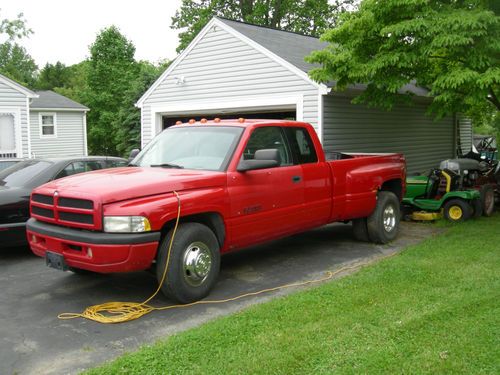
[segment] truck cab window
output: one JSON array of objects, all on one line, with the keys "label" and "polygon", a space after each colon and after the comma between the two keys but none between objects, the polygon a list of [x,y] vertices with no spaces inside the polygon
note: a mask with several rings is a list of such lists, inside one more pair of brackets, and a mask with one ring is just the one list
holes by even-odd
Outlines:
[{"label": "truck cab window", "polygon": [[291,153],[281,128],[277,127],[262,127],[254,130],[251,135],[249,140],[245,148],[243,155],[243,160],[249,160],[253,159],[256,151],[263,149],[277,149],[281,158],[281,166],[292,165]]},{"label": "truck cab window", "polygon": [[318,161],[314,145],[311,138],[306,129],[302,128],[294,127],[289,127],[285,129],[292,148],[295,161],[296,164],[314,163]]}]

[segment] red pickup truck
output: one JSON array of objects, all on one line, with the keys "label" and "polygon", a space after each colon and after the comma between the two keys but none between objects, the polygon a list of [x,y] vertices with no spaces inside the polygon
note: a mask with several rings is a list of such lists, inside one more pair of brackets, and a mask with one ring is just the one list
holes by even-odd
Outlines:
[{"label": "red pickup truck", "polygon": [[139,153],[128,167],[91,172],[65,178],[43,185],[32,192],[30,204],[31,218],[27,224],[27,234],[32,252],[46,259],[47,265],[64,270],[106,273],[145,270],[155,266],[159,281],[163,275],[169,243],[177,216],[177,191],[181,204],[180,224],[174,239],[166,280],[162,286],[162,292],[173,299],[185,303],[206,297],[218,276],[221,254],[290,235],[333,222],[353,220],[354,235],[361,240],[385,243],[395,238],[399,227],[401,201],[405,188],[405,158],[399,154],[334,154],[326,161],[319,139],[311,125],[299,122],[270,120],[216,120],[176,125],[164,130]]}]

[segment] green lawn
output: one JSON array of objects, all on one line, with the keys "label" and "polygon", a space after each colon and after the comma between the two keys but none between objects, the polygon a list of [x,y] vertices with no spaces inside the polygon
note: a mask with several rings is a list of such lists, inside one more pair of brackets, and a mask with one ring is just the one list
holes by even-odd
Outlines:
[{"label": "green lawn", "polygon": [[265,303],[176,335],[154,345],[124,356],[105,366],[91,370],[89,374],[143,373],[154,374],[252,374],[409,373],[426,373],[499,374],[500,367],[500,214],[490,218],[485,218],[450,227],[446,233],[409,248],[399,255],[379,262],[345,278]]}]

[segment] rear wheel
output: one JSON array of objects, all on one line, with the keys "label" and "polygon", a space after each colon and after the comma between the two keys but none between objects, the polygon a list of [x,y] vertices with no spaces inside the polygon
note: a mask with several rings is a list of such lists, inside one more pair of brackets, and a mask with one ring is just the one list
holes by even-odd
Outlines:
[{"label": "rear wheel", "polygon": [[[220,254],[218,241],[213,232],[205,225],[198,223],[183,223],[178,227],[172,247],[166,277],[161,286],[162,293],[175,300],[182,303],[188,303],[199,300],[208,295],[215,283],[219,272],[220,264]],[[173,231],[170,231],[161,243],[158,252],[156,270],[157,281],[161,282],[166,265],[168,250]]]},{"label": "rear wheel", "polygon": [[493,187],[490,185],[483,185],[480,190],[482,206],[483,215],[486,216],[490,216],[493,214],[495,206],[495,195]]},{"label": "rear wheel", "polygon": [[481,200],[479,199],[475,199],[470,203],[472,203],[473,211],[473,216],[474,218],[478,218],[482,216],[483,212],[483,205]]},{"label": "rear wheel", "polygon": [[449,221],[454,222],[462,222],[468,220],[472,216],[473,210],[472,206],[467,202],[461,199],[451,199],[446,202],[443,208],[444,213],[444,217]]},{"label": "rear wheel", "polygon": [[377,204],[375,210],[367,219],[367,224],[368,234],[371,241],[376,243],[383,244],[387,243],[395,239],[399,231],[400,219],[400,203],[397,197],[394,193],[387,191],[380,191],[378,194]]},{"label": "rear wheel", "polygon": [[354,219],[352,222],[353,234],[356,240],[366,242],[370,241],[369,234],[368,236],[367,219],[365,218],[361,218],[359,219]]}]

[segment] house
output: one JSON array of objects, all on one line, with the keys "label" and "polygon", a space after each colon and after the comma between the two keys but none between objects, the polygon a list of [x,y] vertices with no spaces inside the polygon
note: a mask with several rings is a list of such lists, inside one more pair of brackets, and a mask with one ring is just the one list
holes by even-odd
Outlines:
[{"label": "house", "polygon": [[404,89],[414,94],[413,106],[399,105],[389,112],[351,103],[353,96],[365,87],[357,84],[344,92],[333,92],[332,84],[320,84],[310,79],[307,73],[314,66],[304,61],[304,57],[314,50],[322,49],[326,45],[317,38],[214,17],[179,56],[139,100],[136,105],[141,109],[141,129],[142,147],[158,133],[178,120],[220,117],[225,118],[283,118],[309,122],[314,126],[326,151],[359,152],[400,152],[406,155],[409,173],[422,172],[437,165],[440,160],[455,156],[458,148],[466,152],[470,149],[472,142],[471,121],[458,115],[436,121],[425,114],[429,103],[428,90],[408,84]]},{"label": "house", "polygon": [[0,158],[64,156],[76,156],[87,155],[86,124],[86,113],[88,108],[61,95],[51,91],[33,91],[0,74]]}]

